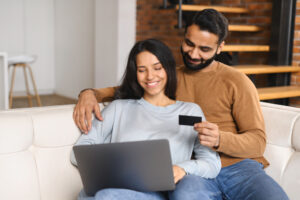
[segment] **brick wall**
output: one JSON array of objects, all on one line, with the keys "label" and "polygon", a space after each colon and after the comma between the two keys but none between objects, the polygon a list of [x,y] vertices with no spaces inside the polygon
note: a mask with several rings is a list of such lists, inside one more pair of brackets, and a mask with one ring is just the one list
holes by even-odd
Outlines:
[{"label": "brick wall", "polygon": [[[137,29],[136,40],[140,40],[150,38],[155,38],[164,41],[171,49],[178,65],[182,64],[182,61],[180,53],[180,47],[184,34],[184,30],[175,28],[177,21],[177,14],[174,8],[172,9],[161,9],[163,0],[137,0]],[[228,44],[269,44],[272,9],[272,0],[194,0],[195,4],[210,5],[220,5],[244,7],[249,9],[251,13],[243,14],[225,14],[231,24],[242,24],[257,25],[263,28],[263,31],[253,33],[239,32],[230,32],[226,42]],[[297,14],[296,18],[293,55],[293,65],[297,65],[300,66],[300,0],[297,0]],[[256,52],[249,53],[240,53],[239,58],[240,64],[267,64],[268,57],[268,53]],[[266,86],[266,76],[261,75],[256,78],[258,87]],[[296,85],[300,85],[300,73],[296,74],[293,74],[291,78],[291,84]],[[300,98],[291,98],[291,105],[300,106]]]},{"label": "brick wall", "polygon": [[[296,8],[295,27],[293,53],[293,58],[292,65],[299,66],[300,66],[300,0],[297,0]],[[291,85],[300,85],[300,73],[293,73],[291,77]],[[300,98],[293,98],[290,100],[290,104],[294,106],[300,106]]]},{"label": "brick wall", "polygon": [[[178,64],[182,64],[181,56],[179,50],[184,34],[184,30],[175,28],[177,21],[177,14],[174,8],[172,9],[161,9],[163,0],[137,0],[137,32],[136,39],[139,40],[150,38],[156,38],[165,42],[172,50],[177,63]],[[231,32],[227,38],[226,43],[231,44],[268,44],[269,42],[271,17],[272,0],[193,0],[197,4],[215,5],[238,6],[248,8],[252,11],[248,14],[225,14],[231,24],[241,24],[258,25],[264,28],[264,30],[256,33],[249,33]],[[268,53],[240,53],[240,64],[255,64],[266,63],[268,58]]]}]

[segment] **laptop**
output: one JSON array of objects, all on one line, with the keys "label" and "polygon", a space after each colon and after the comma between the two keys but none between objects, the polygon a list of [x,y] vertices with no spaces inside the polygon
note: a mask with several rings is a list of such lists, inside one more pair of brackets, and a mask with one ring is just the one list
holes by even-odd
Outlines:
[{"label": "laptop", "polygon": [[82,181],[85,193],[90,196],[94,196],[97,191],[106,188],[123,188],[146,192],[153,191],[166,191],[175,189],[169,144],[168,140],[164,139],[162,140],[152,140],[131,142],[113,143],[106,144],[86,145],[74,146],[73,148],[79,171]]}]

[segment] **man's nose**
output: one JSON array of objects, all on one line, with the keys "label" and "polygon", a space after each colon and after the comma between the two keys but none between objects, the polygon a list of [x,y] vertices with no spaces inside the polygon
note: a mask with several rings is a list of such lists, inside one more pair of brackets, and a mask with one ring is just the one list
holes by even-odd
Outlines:
[{"label": "man's nose", "polygon": [[191,48],[190,57],[193,59],[201,59],[200,53],[198,48],[193,48],[192,50]]}]

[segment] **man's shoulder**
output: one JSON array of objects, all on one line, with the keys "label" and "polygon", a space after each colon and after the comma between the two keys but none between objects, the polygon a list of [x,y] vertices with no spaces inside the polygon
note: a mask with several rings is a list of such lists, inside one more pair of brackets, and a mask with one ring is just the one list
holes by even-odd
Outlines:
[{"label": "man's shoulder", "polygon": [[220,61],[219,64],[219,68],[221,68],[221,70],[224,74],[225,73],[229,75],[240,76],[245,76],[245,74],[241,72],[236,69],[235,68],[234,66],[230,66],[222,63]]},{"label": "man's shoulder", "polygon": [[251,80],[243,73],[234,68],[234,66],[229,66],[225,64],[221,63],[219,63],[219,71],[221,78],[222,76],[224,80],[235,82],[247,82]]}]

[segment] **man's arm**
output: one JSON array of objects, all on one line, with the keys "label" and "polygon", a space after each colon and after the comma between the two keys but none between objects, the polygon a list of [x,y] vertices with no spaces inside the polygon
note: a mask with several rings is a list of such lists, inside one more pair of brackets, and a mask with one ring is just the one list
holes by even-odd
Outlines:
[{"label": "man's arm", "polygon": [[263,156],[266,145],[266,138],[264,121],[262,113],[256,88],[249,79],[244,76],[238,82],[238,84],[234,84],[233,88],[234,94],[232,98],[233,102],[231,109],[232,116],[236,125],[237,133],[222,127],[220,128],[217,124],[206,122],[195,124],[195,128],[199,133],[199,139],[201,144],[213,148],[217,151],[233,157],[244,158],[254,158]]},{"label": "man's arm", "polygon": [[73,118],[76,124],[82,132],[87,133],[91,129],[92,119],[92,113],[94,112],[95,116],[100,120],[103,120],[101,115],[100,108],[98,103],[102,102],[110,98],[111,100],[114,95],[116,88],[117,87],[108,87],[110,88],[95,89],[91,89],[83,90],[79,95],[78,101],[75,107],[74,106]]},{"label": "man's arm", "polygon": [[249,91],[239,94],[237,99],[232,108],[232,114],[236,123],[238,134],[233,133],[225,130],[220,131],[220,143],[216,151],[222,152],[226,154],[234,157],[247,158],[253,158],[262,157],[265,150],[266,144],[266,139],[264,119],[262,113],[257,92],[255,87],[251,82],[248,87],[249,87]]}]

